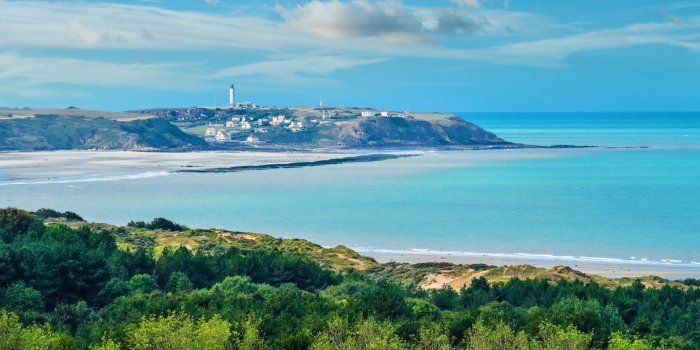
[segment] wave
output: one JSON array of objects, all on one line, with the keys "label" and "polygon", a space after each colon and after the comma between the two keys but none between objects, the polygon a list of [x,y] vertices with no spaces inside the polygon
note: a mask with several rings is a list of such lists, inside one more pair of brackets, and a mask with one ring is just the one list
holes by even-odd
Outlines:
[{"label": "wave", "polygon": [[520,252],[512,253],[473,252],[455,251],[445,251],[415,248],[406,250],[366,248],[360,247],[351,247],[356,251],[367,254],[387,254],[410,255],[437,256],[467,257],[482,258],[491,258],[540,261],[575,262],[595,263],[600,264],[631,265],[650,266],[679,267],[677,268],[688,267],[696,269],[700,267],[700,262],[690,261],[686,261],[678,259],[666,259],[654,260],[643,258],[630,257],[629,259],[604,257],[564,255],[521,253]]},{"label": "wave", "polygon": [[172,173],[165,171],[160,172],[147,172],[134,174],[116,175],[105,176],[93,175],[82,177],[64,177],[44,179],[28,180],[16,180],[0,181],[0,186],[19,185],[33,185],[56,184],[69,184],[74,183],[97,182],[117,181],[128,180],[133,180],[157,177],[170,175]]}]

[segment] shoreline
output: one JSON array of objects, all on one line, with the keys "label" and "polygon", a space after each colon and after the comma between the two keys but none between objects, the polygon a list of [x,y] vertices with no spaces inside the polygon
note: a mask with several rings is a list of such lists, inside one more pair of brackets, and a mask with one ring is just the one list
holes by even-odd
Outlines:
[{"label": "shoreline", "polygon": [[586,261],[555,258],[548,259],[533,257],[521,257],[483,254],[479,256],[471,255],[438,254],[430,253],[360,251],[360,254],[370,257],[381,263],[393,262],[414,264],[421,263],[447,263],[468,265],[475,264],[483,264],[499,266],[529,265],[548,269],[558,266],[566,266],[586,274],[598,275],[609,278],[630,278],[650,276],[656,276],[667,279],[674,280],[689,278],[700,278],[700,265],[684,264],[666,264],[659,262],[646,262],[640,261],[633,263],[632,259],[628,262],[624,260],[615,261],[614,259],[604,260],[590,260]]}]

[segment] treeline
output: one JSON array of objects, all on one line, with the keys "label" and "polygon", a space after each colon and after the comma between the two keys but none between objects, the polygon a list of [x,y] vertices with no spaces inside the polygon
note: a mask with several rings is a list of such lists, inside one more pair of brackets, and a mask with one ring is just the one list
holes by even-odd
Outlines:
[{"label": "treeline", "polygon": [[336,272],[323,268],[305,256],[271,249],[223,249],[214,254],[193,254],[187,248],[163,249],[157,253],[144,249],[129,251],[118,249],[113,231],[103,229],[73,228],[60,224],[47,224],[37,214],[10,208],[0,211],[0,349],[427,349],[700,349],[700,289],[668,287],[648,290],[640,283],[611,290],[593,283],[513,279],[505,283],[490,284],[478,278],[468,287],[456,291],[448,287],[432,291],[400,287],[392,283],[371,281],[359,271]]}]

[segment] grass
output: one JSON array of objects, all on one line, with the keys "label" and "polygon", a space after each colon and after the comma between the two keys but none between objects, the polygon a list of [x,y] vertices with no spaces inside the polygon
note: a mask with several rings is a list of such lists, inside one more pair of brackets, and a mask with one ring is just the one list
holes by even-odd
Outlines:
[{"label": "grass", "polygon": [[[2,119],[23,118],[32,117],[36,115],[45,114],[53,114],[65,116],[83,116],[87,118],[96,118],[101,117],[112,120],[121,121],[129,121],[152,118],[154,116],[125,112],[121,112],[105,111],[61,108],[50,108],[22,109],[0,108],[0,115]],[[14,117],[9,118],[9,114]]]}]

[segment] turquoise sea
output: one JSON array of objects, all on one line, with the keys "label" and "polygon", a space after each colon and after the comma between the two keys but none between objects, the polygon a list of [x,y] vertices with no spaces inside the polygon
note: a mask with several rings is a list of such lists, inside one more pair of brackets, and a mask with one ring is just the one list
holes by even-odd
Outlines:
[{"label": "turquoise sea", "polygon": [[304,238],[328,246],[343,244],[364,252],[508,256],[537,259],[554,259],[676,266],[700,270],[700,113],[461,113],[465,118],[511,141],[542,145],[565,144],[606,146],[601,148],[426,152],[420,156],[373,163],[346,164],[323,167],[258,171],[223,174],[161,174],[105,181],[18,185],[0,182],[0,205],[34,209],[45,207],[74,211],[93,221],[123,224],[132,219],[147,220],[160,215],[193,227],[212,227],[268,233],[276,236]]}]

